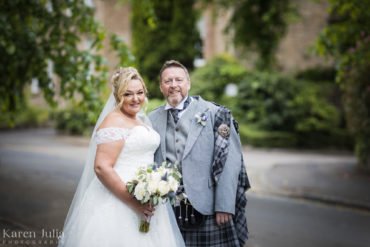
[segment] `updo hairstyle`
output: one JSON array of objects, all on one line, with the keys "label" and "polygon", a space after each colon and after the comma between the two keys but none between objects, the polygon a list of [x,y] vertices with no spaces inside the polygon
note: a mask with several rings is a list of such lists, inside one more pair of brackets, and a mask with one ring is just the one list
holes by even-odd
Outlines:
[{"label": "updo hairstyle", "polygon": [[121,67],[115,71],[111,79],[111,81],[113,88],[113,94],[115,98],[116,104],[120,109],[125,99],[124,95],[126,92],[128,87],[128,83],[133,80],[139,80],[142,84],[144,91],[145,95],[147,95],[147,89],[145,84],[144,81],[139,73],[135,68],[131,67],[127,67],[123,68]]}]

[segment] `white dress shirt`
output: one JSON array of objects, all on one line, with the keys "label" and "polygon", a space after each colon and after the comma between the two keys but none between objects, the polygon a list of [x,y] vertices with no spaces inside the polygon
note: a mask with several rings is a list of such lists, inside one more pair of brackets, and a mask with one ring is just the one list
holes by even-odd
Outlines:
[{"label": "white dress shirt", "polygon": [[177,109],[181,111],[179,112],[178,117],[181,118],[181,116],[182,116],[184,112],[186,112],[187,109],[184,109],[183,111],[184,105],[184,103],[188,97],[190,97],[190,100],[189,105],[192,101],[192,98],[190,96],[187,96],[175,107],[172,106],[167,102],[165,106],[165,110],[173,109]]}]

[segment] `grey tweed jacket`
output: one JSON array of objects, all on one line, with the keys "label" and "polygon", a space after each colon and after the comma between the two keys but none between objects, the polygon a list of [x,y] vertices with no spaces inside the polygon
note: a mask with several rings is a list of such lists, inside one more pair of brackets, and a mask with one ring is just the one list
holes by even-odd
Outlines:
[{"label": "grey tweed jacket", "polygon": [[[204,126],[198,122],[195,116],[190,117],[191,124],[182,159],[178,162],[182,162],[182,169],[183,181],[186,193],[190,201],[196,210],[205,215],[211,215],[217,212],[225,212],[235,214],[235,206],[239,172],[242,165],[241,153],[242,153],[240,140],[233,124],[231,124],[229,142],[229,151],[225,165],[216,185],[212,176],[212,166],[214,159],[214,147],[215,137],[213,128],[215,121],[215,115],[219,107],[212,103],[204,100],[198,96],[193,98],[192,104],[196,104],[195,112],[200,114],[204,113],[208,116]],[[155,162],[160,163],[166,159],[166,138],[165,138],[167,126],[167,112],[162,105],[150,113],[149,117],[152,123],[153,128],[158,132],[161,138],[160,145],[155,154]]]}]

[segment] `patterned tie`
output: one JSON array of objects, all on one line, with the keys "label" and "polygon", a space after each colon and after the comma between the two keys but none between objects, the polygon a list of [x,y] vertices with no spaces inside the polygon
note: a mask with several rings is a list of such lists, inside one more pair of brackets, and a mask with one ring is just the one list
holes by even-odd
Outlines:
[{"label": "patterned tie", "polygon": [[169,110],[173,118],[175,123],[177,123],[179,119],[179,114],[180,110],[179,109],[175,109],[173,108]]},{"label": "patterned tie", "polygon": [[170,112],[173,118],[175,123],[177,124],[177,123],[179,119],[179,113],[185,109],[187,108],[190,103],[190,97],[188,97],[185,101],[183,107],[183,109],[179,110],[181,109],[175,109],[173,108],[169,109]]}]

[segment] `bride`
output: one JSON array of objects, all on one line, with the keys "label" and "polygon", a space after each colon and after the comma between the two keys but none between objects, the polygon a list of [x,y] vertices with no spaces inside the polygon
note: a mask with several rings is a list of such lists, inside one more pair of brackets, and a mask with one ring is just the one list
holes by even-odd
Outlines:
[{"label": "bride", "polygon": [[[138,167],[151,163],[154,159],[154,153],[160,142],[160,137],[150,126],[150,124],[139,117],[141,109],[146,100],[147,90],[143,80],[135,68],[119,68],[112,77],[113,93],[110,97],[100,116],[91,139],[88,156],[83,173],[66,219],[62,236],[59,242],[59,246],[73,247],[102,246],[116,247],[121,246],[154,246],[185,246],[173,215],[171,207],[167,204],[158,205],[155,209],[147,204],[142,204],[129,194],[125,183],[133,177]],[[151,217],[149,233],[143,233],[139,231],[139,221],[145,217]]]}]

